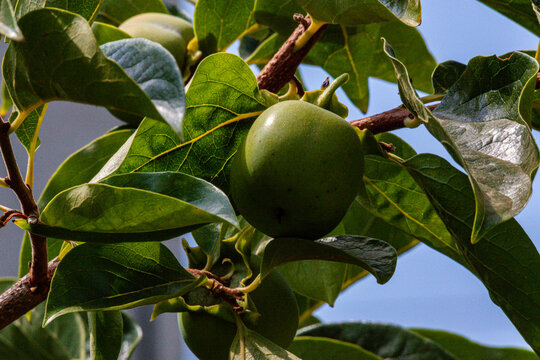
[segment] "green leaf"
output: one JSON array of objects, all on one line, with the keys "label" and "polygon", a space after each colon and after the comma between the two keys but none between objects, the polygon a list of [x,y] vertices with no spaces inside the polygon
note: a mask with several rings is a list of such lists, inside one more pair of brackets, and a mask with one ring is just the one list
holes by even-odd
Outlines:
[{"label": "green leaf", "polygon": [[197,229],[192,232],[193,238],[197,244],[203,252],[207,257],[207,263],[212,264],[216,263],[220,257],[221,245],[221,240],[223,240],[223,224],[216,223],[210,224]]},{"label": "green leaf", "polygon": [[115,41],[125,39],[131,38],[132,37],[118,28],[109,24],[104,23],[100,22],[94,22],[92,25],[92,30],[97,42],[100,46],[106,43]]},{"label": "green leaf", "polygon": [[353,264],[366,270],[376,277],[378,283],[382,284],[388,281],[394,273],[397,255],[395,249],[387,243],[381,240],[351,235],[341,235],[333,237],[329,237],[313,241],[301,239],[279,238],[270,241],[265,248],[260,271],[262,278],[282,264],[302,260],[325,260]]},{"label": "green leaf", "polygon": [[[108,59],[100,50],[88,22],[80,16],[57,9],[41,9],[29,13],[19,20],[19,25],[27,41],[23,43],[12,42],[6,52],[3,64],[3,74],[13,100],[19,111],[31,111],[46,102],[57,100],[65,100],[96,105],[168,122],[175,130],[181,130],[182,112],[172,114],[172,110],[181,110],[180,99],[172,99],[165,93],[164,103],[143,91],[114,60]],[[147,72],[148,80],[155,79],[162,80],[163,74],[165,80],[180,79],[172,86],[163,87],[163,81],[157,81],[157,89],[176,89],[175,93],[182,93],[181,78],[172,55],[158,45],[150,42],[143,43],[139,41],[119,48],[116,54],[130,54],[139,50],[149,51],[136,54],[136,59],[132,59],[134,67],[129,71],[140,80],[139,73],[151,62],[153,70]],[[151,60],[143,58],[147,55],[157,56]],[[127,66],[128,59],[124,59],[123,65]]]},{"label": "green leaf", "polygon": [[298,23],[294,21],[293,16],[295,13],[306,14],[296,0],[285,0],[281,1],[269,0],[257,0],[254,15],[257,23],[269,26],[275,31],[287,39],[298,25]]},{"label": "green leaf", "polygon": [[426,92],[432,92],[431,75],[437,63],[427,48],[419,31],[397,22],[366,25],[356,27],[330,26],[310,52],[307,58],[307,62],[320,66],[335,78],[345,72],[350,73],[351,79],[343,88],[350,99],[363,112],[367,111],[369,99],[368,78],[373,77],[392,82],[396,82],[396,77],[392,65],[380,47],[379,37],[386,37],[393,45],[395,49],[409,69],[415,87]]},{"label": "green leaf", "polygon": [[6,37],[15,41],[23,41],[24,39],[22,33],[17,24],[17,20],[10,0],[2,0],[0,3],[0,34],[5,35]]},{"label": "green leaf", "polygon": [[288,350],[304,360],[334,359],[347,360],[382,360],[382,358],[372,353],[367,351],[356,345],[347,342],[321,337],[301,336],[294,339]]},{"label": "green leaf", "polygon": [[536,35],[540,36],[540,31],[539,22],[531,6],[531,0],[477,0],[505,16],[511,19],[535,34]]},{"label": "green leaf", "polygon": [[538,23],[540,23],[540,2],[537,0],[531,0],[531,4],[534,12],[535,12],[537,19]]},{"label": "green leaf", "polygon": [[458,163],[464,167],[468,174],[476,196],[476,218],[470,237],[473,243],[477,242],[490,227],[509,219],[518,214],[526,204],[532,194],[532,175],[540,164],[540,154],[529,127],[531,103],[539,65],[532,57],[516,51],[508,59],[501,59],[495,56],[474,58],[469,63],[465,71],[433,113],[422,103],[411,84],[405,67],[394,55],[391,47],[385,41],[385,51],[392,61],[399,79],[400,95],[405,106],[416,116],[425,123],[428,129],[446,148]]},{"label": "green leaf", "polygon": [[[42,329],[42,322],[45,305],[41,304],[32,310],[31,321],[23,316],[0,331],[0,359],[5,360],[34,360],[38,359],[49,360],[71,360],[75,359],[82,360],[86,359],[86,333],[84,323],[79,314],[71,314],[51,323],[46,327]],[[15,279],[0,279],[0,290],[3,292],[15,282]]]},{"label": "green leaf", "polygon": [[118,153],[96,178],[102,178],[113,173],[168,171],[180,171],[209,181],[226,192],[229,185],[230,162],[256,116],[265,109],[266,104],[258,89],[256,78],[247,64],[236,55],[221,53],[206,57],[197,68],[186,95],[186,113],[183,125],[185,142],[181,143],[169,129],[146,118],[141,124],[129,147],[123,148]]},{"label": "green leaf", "polygon": [[482,346],[458,335],[442,331],[426,329],[408,329],[411,331],[431,340],[439,345],[458,359],[461,360],[503,360],[507,359],[518,360],[534,360],[539,358],[534,353],[522,349],[512,348],[498,348]]},{"label": "green leaf", "polygon": [[99,13],[100,17],[108,23],[115,25],[119,25],[120,24],[129,18],[142,13],[155,12],[168,14],[168,10],[161,0],[125,0],[121,1],[115,0],[103,0]]},{"label": "green leaf", "polygon": [[254,12],[255,0],[199,0],[196,5],[194,16],[194,31],[198,42],[199,48],[203,53],[208,54],[226,50],[233,42],[249,31],[255,24]]},{"label": "green leaf", "polygon": [[242,325],[242,330],[239,329],[232,343],[230,357],[231,360],[243,360],[247,359],[254,360],[299,360],[301,359],[255,332],[250,330]]},{"label": "green leaf", "polygon": [[435,343],[412,332],[397,326],[391,325],[372,323],[340,323],[342,324],[315,325],[302,329],[296,335],[301,337],[308,336],[321,337],[338,340],[356,345],[385,359],[392,360],[404,359],[427,360],[458,360],[451,355]]},{"label": "green leaf", "polygon": [[436,210],[450,232],[458,243],[458,248],[473,270],[489,291],[492,299],[505,313],[525,339],[537,353],[540,353],[540,281],[540,256],[533,243],[515,219],[511,219],[492,228],[478,244],[471,244],[470,235],[475,216],[475,201],[474,194],[467,176],[450,165],[446,160],[432,154],[422,154],[405,161],[404,165],[429,197]]},{"label": "green leaf", "polygon": [[[44,116],[44,111],[46,111],[45,106],[41,106],[34,110],[30,113],[23,122],[17,129],[15,133],[18,139],[28,152],[30,150],[31,146],[39,121],[40,116]],[[16,119],[19,114],[19,112],[14,109],[10,116],[9,121],[12,122]],[[40,141],[38,137],[36,149],[40,146]]]},{"label": "green leaf", "polygon": [[123,329],[123,318],[121,312],[117,310],[111,311],[88,312],[88,318],[90,337],[90,360],[117,360],[122,345]]},{"label": "green leaf", "polygon": [[141,340],[143,335],[141,327],[136,323],[132,317],[123,312],[122,311],[123,327],[123,335],[120,353],[118,359],[119,360],[129,360],[135,349]]},{"label": "green leaf", "polygon": [[5,117],[12,108],[13,106],[13,102],[9,93],[6,83],[2,81],[2,85],[1,96],[2,101],[0,109],[0,116]]},{"label": "green leaf", "polygon": [[454,84],[458,81],[461,76],[466,70],[467,66],[461,63],[454,61],[447,61],[437,65],[432,75],[432,81],[435,94],[446,94]]},{"label": "green leaf", "polygon": [[97,15],[101,0],[79,0],[75,1],[63,0],[18,0],[15,9],[16,18],[19,19],[28,13],[46,7],[51,8],[55,8],[64,10],[81,15],[87,20],[91,22]]},{"label": "green leaf", "polygon": [[94,183],[80,185],[63,191],[50,201],[41,214],[40,223],[36,225],[29,225],[24,220],[16,223],[31,232],[62,239],[95,242],[152,241],[160,241],[184,234],[201,225],[216,222],[227,222],[237,227],[237,220],[233,209],[226,195],[216,187],[205,181],[186,174],[167,172],[159,173],[137,173],[112,176],[98,184]]},{"label": "green leaf", "polygon": [[420,2],[416,0],[364,0],[360,2],[353,0],[349,0],[334,2],[329,2],[325,0],[296,0],[313,18],[318,20],[348,26],[356,26],[362,24],[369,24],[373,23],[399,20],[409,26],[418,26],[421,21],[421,17]]},{"label": "green leaf", "polygon": [[177,260],[167,247],[159,243],[154,242],[139,243],[95,244],[87,243],[76,247],[67,254],[59,264],[52,281],[44,321],[45,326],[60,315],[81,311],[112,310],[125,309],[147,304],[152,304],[170,298],[180,296],[199,285],[199,281],[181,267]]}]

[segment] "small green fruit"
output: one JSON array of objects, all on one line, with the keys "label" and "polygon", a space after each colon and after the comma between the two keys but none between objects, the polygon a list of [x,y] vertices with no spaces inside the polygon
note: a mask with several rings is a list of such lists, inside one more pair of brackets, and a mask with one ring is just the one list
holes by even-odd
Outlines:
[{"label": "small green fruit", "polygon": [[[245,325],[283,348],[287,348],[293,340],[298,327],[298,308],[294,294],[284,278],[276,271],[272,271],[250,295],[251,300],[255,305],[260,316],[253,322],[247,319],[244,320]],[[179,324],[184,340],[193,353],[201,360],[228,360],[229,350],[236,334],[236,325],[204,312],[184,312],[179,314]]]},{"label": "small green fruit", "polygon": [[340,116],[312,104],[295,100],[281,102],[270,107],[259,116],[252,126],[231,167],[231,194],[236,207],[246,220],[262,232],[273,237],[298,237],[312,239],[320,238],[331,231],[341,221],[360,189],[363,173],[363,158],[361,142],[354,129]]},{"label": "small green fruit", "polygon": [[133,37],[141,37],[159,43],[164,47],[172,54],[181,70],[184,70],[187,44],[193,39],[194,35],[192,24],[178,17],[171,15],[159,13],[143,13],[130,18],[123,22],[118,28]]}]

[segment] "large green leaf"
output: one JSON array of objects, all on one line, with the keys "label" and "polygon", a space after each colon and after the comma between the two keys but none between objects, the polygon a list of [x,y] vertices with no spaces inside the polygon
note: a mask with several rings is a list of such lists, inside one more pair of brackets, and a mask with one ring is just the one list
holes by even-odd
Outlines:
[{"label": "large green leaf", "polygon": [[421,21],[421,9],[419,0],[364,0],[360,2],[355,0],[329,1],[325,0],[296,0],[312,17],[318,20],[349,26],[399,20],[410,26],[418,26]]},{"label": "large green leaf", "polygon": [[194,30],[200,49],[206,54],[210,54],[216,52],[225,50],[236,40],[247,32],[255,23],[254,12],[255,0],[199,0],[196,5],[194,16]]},{"label": "large green leaf", "polygon": [[142,13],[155,12],[168,14],[168,11],[162,0],[124,0],[120,1],[116,0],[102,0],[102,4],[99,13],[101,20],[105,21],[114,25],[118,25],[120,24],[129,18]]},{"label": "large green leaf", "polygon": [[[152,94],[146,94],[128,74],[114,61],[106,57],[99,48],[88,22],[82,17],[62,10],[52,9],[41,9],[29,13],[19,20],[19,25],[26,39],[24,43],[12,42],[6,52],[3,64],[3,75],[13,100],[19,111],[29,111],[46,102],[57,100],[65,100],[90,104],[166,121],[177,130],[181,129],[182,113],[172,113],[171,109],[179,109],[176,102],[169,104],[173,99],[166,97],[167,103],[160,102],[160,98],[152,99]],[[135,57],[143,62],[133,64],[132,74],[140,74],[151,61],[152,67],[150,71],[146,71],[147,80],[154,79],[158,89],[164,89],[162,79],[180,78],[177,66],[172,57],[166,50],[157,44],[147,42],[143,47],[138,43],[132,43],[133,47],[127,45],[118,50],[118,54],[129,54],[142,49],[157,58],[150,60],[144,59],[145,53],[139,54]],[[124,59],[126,66],[128,60]]]},{"label": "large green leaf", "polygon": [[295,337],[288,350],[304,360],[336,359],[345,360],[382,360],[382,358],[372,353],[367,351],[356,345],[346,342],[322,337],[308,336]]},{"label": "large green leaf", "polygon": [[117,360],[122,345],[123,329],[123,320],[122,313],[118,310],[114,310],[112,311],[88,312],[88,320],[90,336],[90,360]]},{"label": "large green leaf", "polygon": [[540,255],[532,242],[517,222],[512,219],[495,226],[476,244],[471,244],[470,236],[475,216],[475,198],[468,177],[450,165],[446,160],[432,154],[422,154],[407,160],[404,165],[428,196],[446,226],[457,242],[459,250],[488,290],[493,301],[503,310],[525,339],[538,354],[540,353]]},{"label": "large green leaf", "polygon": [[424,360],[458,360],[447,352],[437,344],[412,332],[397,326],[391,325],[372,323],[342,323],[340,324],[320,324],[307,327],[298,331],[297,336],[311,336],[328,338],[354,344],[387,360],[403,360],[407,359]]},{"label": "large green leaf", "polygon": [[[85,146],[70,156],[62,163],[49,180],[38,201],[39,210],[43,210],[50,200],[60,192],[74,186],[89,182],[98,171],[129,137],[133,131],[131,130],[121,130],[108,133]],[[31,260],[32,251],[29,237],[25,232],[21,247],[19,266],[19,278],[28,273],[28,264]],[[47,238],[48,250],[48,257],[50,261],[59,254],[63,241],[58,239]]]},{"label": "large green leaf", "polygon": [[46,206],[41,215],[39,225],[29,225],[24,221],[16,222],[31,232],[62,239],[92,242],[155,241],[168,239],[191,231],[201,225],[217,222],[227,222],[237,227],[236,216],[227,196],[220,190],[208,182],[186,174],[169,172],[143,173],[123,174],[110,177],[99,183],[85,184],[71,188],[60,193]]},{"label": "large green leaf", "polygon": [[4,35],[8,38],[17,41],[22,41],[24,38],[21,31],[18,26],[14,11],[10,0],[2,0],[0,3],[0,34]]},{"label": "large green leaf", "polygon": [[199,285],[199,281],[179,265],[177,260],[167,247],[159,243],[150,242],[148,243],[84,244],[76,247],[68,253],[60,263],[52,280],[50,293],[48,298],[44,324],[47,324],[59,316],[73,312],[103,310],[115,310],[135,307],[140,305],[156,303],[162,300],[180,296]]},{"label": "large green leaf", "polygon": [[241,142],[246,135],[253,120],[267,105],[259,92],[254,74],[244,61],[236,55],[221,53],[206,57],[197,68],[186,95],[186,113],[183,125],[185,142],[181,143],[169,129],[149,119],[145,119],[128,145],[119,151],[95,178],[99,179],[114,173],[168,171],[178,171],[205,179],[226,191],[229,185],[230,162]]},{"label": "large green leaf", "polygon": [[521,25],[540,37],[540,31],[539,22],[531,5],[531,0],[477,0],[488,6]]},{"label": "large green leaf", "polygon": [[235,337],[231,346],[230,355],[230,360],[299,360],[301,359],[282,348],[255,332],[250,330],[242,325],[242,330],[239,329]]},{"label": "large green leaf", "polygon": [[385,42],[385,51],[392,61],[397,74],[401,97],[405,106],[416,116],[425,123],[428,129],[446,148],[458,163],[464,167],[468,174],[475,193],[476,203],[476,216],[470,237],[472,242],[477,242],[490,227],[509,219],[518,214],[526,204],[532,194],[532,175],[540,164],[540,155],[529,126],[532,100],[539,65],[534,59],[527,55],[517,52],[504,60],[495,56],[474,58],[469,63],[466,70],[433,112],[424,105],[416,93],[409,79],[406,67],[395,56],[390,46]]},{"label": "large green leaf", "polygon": [[448,352],[460,360],[505,360],[509,359],[516,360],[536,360],[539,358],[533,353],[524,349],[508,348],[498,348],[482,346],[458,335],[442,331],[426,329],[408,329],[436,343],[442,347]]},{"label": "large green leaf", "polygon": [[91,22],[97,16],[97,12],[101,3],[101,0],[79,0],[75,1],[63,0],[17,0],[15,10],[16,18],[19,19],[28,13],[35,10],[41,9],[45,7],[62,9],[82,16],[87,20]]},{"label": "large green leaf", "polygon": [[[45,305],[41,304],[32,310],[30,322],[25,315],[9,325],[0,331],[0,359],[5,360],[75,360],[86,360],[86,334],[84,322],[79,314],[71,314],[51,323],[46,327],[42,329],[42,323]],[[3,292],[14,283],[15,279],[0,279],[0,291]]]}]

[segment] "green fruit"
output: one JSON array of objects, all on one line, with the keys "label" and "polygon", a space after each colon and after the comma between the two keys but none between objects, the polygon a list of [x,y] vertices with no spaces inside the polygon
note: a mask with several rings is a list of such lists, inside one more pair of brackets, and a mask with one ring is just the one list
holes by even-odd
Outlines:
[{"label": "green fruit", "polygon": [[[287,348],[293,340],[298,327],[298,308],[294,294],[284,278],[276,271],[272,271],[250,295],[251,300],[255,305],[260,316],[255,320],[243,319],[246,326],[282,347]],[[202,360],[224,360],[228,359],[229,350],[236,334],[236,325],[204,312],[184,312],[179,314],[179,325],[186,344],[197,357]]]},{"label": "green fruit", "polygon": [[118,28],[133,37],[141,37],[159,43],[164,47],[172,54],[181,70],[184,69],[186,54],[186,48],[188,43],[194,36],[192,24],[182,19],[172,15],[157,13],[143,13],[130,18],[123,22]]},{"label": "green fruit", "polygon": [[295,100],[281,102],[272,106],[262,113],[254,123],[233,161],[231,169],[231,194],[236,207],[246,220],[262,232],[273,237],[298,237],[312,239],[320,238],[331,231],[341,221],[357,194],[361,185],[363,173],[363,156],[361,143],[354,129],[340,116],[312,104]]}]

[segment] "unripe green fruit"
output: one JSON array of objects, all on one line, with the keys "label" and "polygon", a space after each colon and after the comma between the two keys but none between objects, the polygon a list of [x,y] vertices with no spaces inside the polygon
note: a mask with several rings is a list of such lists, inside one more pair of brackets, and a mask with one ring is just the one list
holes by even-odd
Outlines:
[{"label": "unripe green fruit", "polygon": [[[257,289],[250,293],[251,298],[261,316],[253,323],[246,320],[245,325],[283,348],[287,348],[293,339],[298,327],[298,309],[294,294],[284,278],[276,271],[272,271],[262,282]],[[206,313],[188,312],[179,313],[179,324],[184,340],[193,353],[201,360],[228,360],[229,349],[236,334],[236,325]]]},{"label": "unripe green fruit", "polygon": [[312,239],[320,238],[337,226],[346,213],[359,190],[363,174],[363,159],[361,142],[354,129],[340,116],[307,102],[293,100],[281,102],[272,106],[262,113],[254,123],[233,161],[231,171],[231,194],[236,207],[246,220],[262,232],[273,237],[298,237]]},{"label": "unripe green fruit", "polygon": [[118,28],[133,37],[141,37],[159,43],[164,47],[172,54],[181,70],[184,69],[186,54],[186,48],[188,43],[194,36],[192,24],[182,19],[172,15],[157,13],[143,13],[130,18],[123,22]]}]

